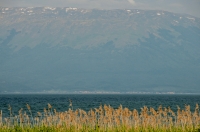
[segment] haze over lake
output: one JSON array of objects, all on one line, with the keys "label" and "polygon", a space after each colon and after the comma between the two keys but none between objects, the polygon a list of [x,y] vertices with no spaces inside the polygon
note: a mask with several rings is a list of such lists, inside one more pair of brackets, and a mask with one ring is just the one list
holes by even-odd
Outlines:
[{"label": "haze over lake", "polygon": [[[144,1],[133,0],[117,2],[111,0],[109,5],[106,1],[90,3],[87,8],[83,1],[78,4],[76,1],[65,1],[56,2],[52,0],[48,3],[42,2],[37,3],[29,1],[23,2],[18,0],[15,7],[12,3],[4,1],[0,4],[0,94],[11,93],[102,93],[166,93],[170,94],[175,93],[200,93],[200,17],[197,15],[199,2],[195,0],[190,3],[190,10],[184,9],[188,3],[185,1],[170,1],[168,5],[165,0],[163,1],[149,3]],[[54,7],[45,5],[56,5]],[[156,4],[161,8],[157,9]],[[19,8],[20,2],[22,6]]]}]

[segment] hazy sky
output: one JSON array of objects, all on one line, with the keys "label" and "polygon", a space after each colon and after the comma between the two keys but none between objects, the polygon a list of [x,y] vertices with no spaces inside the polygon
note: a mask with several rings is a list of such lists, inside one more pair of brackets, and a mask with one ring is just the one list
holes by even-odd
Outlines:
[{"label": "hazy sky", "polygon": [[18,6],[16,7],[23,6],[34,6],[32,7],[38,6],[42,6],[61,7],[73,7],[90,8],[109,9],[122,9],[126,8],[133,9],[131,8],[140,9],[148,9],[163,10],[180,13],[185,13],[200,17],[200,0],[0,0],[0,6],[7,6],[11,7]]}]

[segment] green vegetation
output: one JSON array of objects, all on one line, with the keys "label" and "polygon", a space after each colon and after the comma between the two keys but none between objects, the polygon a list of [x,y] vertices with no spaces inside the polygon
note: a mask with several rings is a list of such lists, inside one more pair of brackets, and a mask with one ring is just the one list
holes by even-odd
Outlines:
[{"label": "green vegetation", "polygon": [[85,111],[80,109],[73,110],[72,103],[70,100],[69,110],[62,112],[57,112],[55,108],[54,111],[49,103],[47,110],[45,107],[43,113],[38,112],[35,117],[32,116],[31,107],[27,104],[28,113],[22,109],[19,110],[18,115],[12,115],[12,108],[10,105],[8,109],[10,112],[10,117],[5,118],[3,119],[1,110],[0,123],[0,132],[36,132],[34,131],[42,132],[65,132],[69,131],[82,132],[90,132],[94,131],[103,132],[105,131],[110,132],[116,131],[117,132],[153,132],[157,131],[162,132],[200,132],[200,124],[199,107],[197,103],[194,113],[190,111],[190,106],[186,104],[185,109],[180,109],[177,105],[177,111],[176,113],[171,110],[170,107],[166,108],[159,106],[157,110],[153,108],[149,108],[145,106],[139,111],[135,110],[129,110],[128,108],[124,108],[120,104],[119,108],[115,109],[108,105],[100,106],[89,111]]}]

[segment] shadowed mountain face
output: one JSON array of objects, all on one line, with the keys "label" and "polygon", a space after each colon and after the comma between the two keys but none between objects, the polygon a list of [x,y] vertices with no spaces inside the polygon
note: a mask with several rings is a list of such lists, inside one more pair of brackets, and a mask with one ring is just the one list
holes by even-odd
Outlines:
[{"label": "shadowed mountain face", "polygon": [[135,10],[91,10],[72,8],[58,8],[42,7],[40,8],[0,8],[0,93],[11,92],[33,92],[56,91],[66,91],[70,92],[77,91],[117,91],[121,92],[134,91],[157,92],[179,92],[200,93],[200,19],[192,16],[161,11]]}]

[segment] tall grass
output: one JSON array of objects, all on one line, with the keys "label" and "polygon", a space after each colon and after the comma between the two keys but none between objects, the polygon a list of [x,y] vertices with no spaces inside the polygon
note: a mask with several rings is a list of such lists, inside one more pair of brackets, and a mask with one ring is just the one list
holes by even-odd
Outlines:
[{"label": "tall grass", "polygon": [[67,111],[63,112],[57,112],[49,103],[47,108],[44,108],[44,112],[38,112],[36,116],[33,117],[30,105],[27,104],[28,113],[22,109],[20,109],[17,115],[12,115],[12,109],[9,105],[10,116],[6,118],[2,118],[2,110],[0,113],[0,131],[34,131],[47,131],[58,132],[73,131],[77,132],[82,131],[97,131],[102,132],[106,131],[133,132],[151,132],[155,131],[172,132],[176,131],[184,132],[193,131],[200,132],[200,124],[199,107],[197,103],[195,109],[192,113],[189,105],[185,105],[185,109],[181,109],[177,105],[177,112],[172,111],[170,107],[167,108],[160,106],[156,109],[151,107],[149,108],[145,106],[139,111],[135,110],[137,109],[132,110],[125,108],[121,105],[116,109],[115,109],[109,105],[100,106],[89,111],[85,111],[80,109],[73,110],[72,103],[70,101],[70,107]]}]

